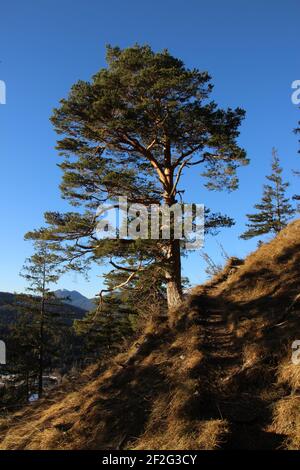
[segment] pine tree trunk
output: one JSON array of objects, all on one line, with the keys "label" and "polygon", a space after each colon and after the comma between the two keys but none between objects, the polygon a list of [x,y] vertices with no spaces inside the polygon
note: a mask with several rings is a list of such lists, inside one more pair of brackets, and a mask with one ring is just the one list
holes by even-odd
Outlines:
[{"label": "pine tree trunk", "polygon": [[[171,239],[168,246],[166,254],[166,260],[167,268],[166,272],[167,290],[167,300],[168,310],[171,311],[175,309],[180,303],[182,298],[181,269],[181,261],[180,244],[180,240],[176,239],[173,239],[174,232],[174,217],[171,220]],[[166,205],[170,207],[177,202],[174,196],[175,195],[171,195],[166,191],[164,195],[164,200]],[[173,175],[171,171],[167,168],[165,171],[169,184],[169,188],[173,188]]]},{"label": "pine tree trunk", "polygon": [[171,240],[168,249],[167,256],[167,260],[168,268],[166,272],[167,286],[167,299],[168,309],[171,310],[175,308],[180,304],[182,297],[181,272],[180,240]]}]

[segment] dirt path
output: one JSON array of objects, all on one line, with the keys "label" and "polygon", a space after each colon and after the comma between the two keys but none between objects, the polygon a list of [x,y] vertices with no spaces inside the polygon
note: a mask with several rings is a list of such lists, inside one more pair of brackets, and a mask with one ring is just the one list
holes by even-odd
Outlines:
[{"label": "dirt path", "polygon": [[207,372],[207,381],[209,389],[207,396],[206,418],[216,419],[218,417],[229,422],[230,436],[224,444],[222,449],[277,449],[282,443],[284,436],[271,433],[266,430],[271,421],[271,412],[270,401],[262,398],[260,378],[256,376],[257,384],[253,383],[254,378],[248,372],[243,364],[243,343],[229,326],[226,321],[227,313],[219,297],[215,297],[207,292],[204,304],[207,306],[203,310],[203,293],[198,301],[199,309],[199,318],[198,322],[203,328],[203,336],[201,340],[201,350],[204,352]]}]

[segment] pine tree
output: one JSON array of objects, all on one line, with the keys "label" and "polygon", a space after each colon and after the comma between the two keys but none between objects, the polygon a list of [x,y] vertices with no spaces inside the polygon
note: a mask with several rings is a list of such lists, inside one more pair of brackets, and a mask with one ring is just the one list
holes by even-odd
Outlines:
[{"label": "pine tree", "polygon": [[[107,68],[101,69],[90,82],[80,81],[73,86],[67,99],[63,99],[59,108],[54,111],[52,121],[58,134],[62,136],[58,143],[58,149],[65,160],[60,166],[63,172],[61,188],[64,198],[68,199],[74,207],[79,206],[81,210],[64,214],[53,212],[45,214],[47,228],[29,233],[28,238],[46,237],[50,240],[60,241],[64,246],[65,256],[73,269],[82,270],[89,261],[107,260],[126,261],[128,267],[137,273],[146,270],[164,273],[169,307],[176,306],[182,297],[181,256],[184,249],[180,240],[98,240],[95,234],[97,223],[96,211],[98,206],[106,202],[114,203],[119,196],[126,196],[129,203],[141,203],[148,206],[153,203],[172,206],[184,192],[179,186],[183,170],[204,164],[203,183],[211,190],[236,189],[238,182],[236,174],[237,167],[248,163],[245,153],[237,144],[238,130],[245,113],[242,109],[219,109],[215,103],[209,100],[212,87],[208,73],[186,68],[182,61],[170,55],[168,51],[154,53],[149,46],[136,46],[122,50],[117,47],[107,47]],[[206,230],[234,224],[230,217],[210,213],[206,210]]]},{"label": "pine tree", "polygon": [[44,349],[45,351],[45,326],[47,319],[47,305],[52,303],[54,299],[54,295],[50,289],[50,285],[57,282],[61,273],[60,263],[62,259],[50,249],[46,241],[40,240],[34,243],[35,252],[31,257],[27,259],[21,272],[21,276],[25,278],[29,285],[27,289],[32,295],[31,299],[33,303],[30,310],[32,314],[37,309],[38,313],[38,328],[39,332],[38,339],[39,361],[38,384],[38,394],[40,399],[43,393]]},{"label": "pine tree", "polygon": [[246,214],[250,222],[251,223],[247,224],[248,230],[241,235],[241,238],[248,239],[258,236],[270,233],[277,234],[284,228],[295,213],[295,210],[290,203],[289,199],[286,195],[286,191],[289,186],[289,182],[284,182],[282,178],[282,169],[280,165],[279,157],[277,151],[273,148],[272,155],[272,172],[270,176],[266,176],[269,183],[264,185],[263,190],[262,201],[254,206],[258,212],[254,214]]}]

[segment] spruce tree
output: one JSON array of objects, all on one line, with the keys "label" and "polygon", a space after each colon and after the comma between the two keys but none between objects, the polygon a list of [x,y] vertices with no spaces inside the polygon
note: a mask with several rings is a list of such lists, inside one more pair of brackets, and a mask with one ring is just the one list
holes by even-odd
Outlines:
[{"label": "spruce tree", "polygon": [[61,273],[61,269],[60,265],[61,259],[49,246],[47,241],[39,240],[34,242],[34,254],[26,260],[20,275],[25,278],[29,285],[27,289],[31,294],[31,315],[36,309],[38,312],[38,355],[39,359],[38,384],[38,395],[40,399],[43,392],[43,372],[44,368],[45,336],[45,327],[47,319],[47,305],[53,303],[54,295],[50,288],[51,284],[55,284],[58,280]]},{"label": "spruce tree", "polygon": [[[294,200],[298,202],[299,200],[300,202],[300,196],[299,194],[295,194],[293,197]],[[299,127],[294,130],[295,134],[300,134],[300,133],[300,120],[298,124],[299,126]],[[296,171],[295,169],[294,173],[295,175],[300,177],[300,171]],[[300,203],[298,203],[297,208],[298,212],[300,212]],[[300,153],[300,150],[297,152]],[[300,139],[299,142],[300,144]]]},{"label": "spruce tree", "polygon": [[[236,172],[237,168],[248,163],[245,153],[237,144],[240,124],[244,116],[242,108],[221,110],[209,97],[213,88],[208,73],[186,68],[181,60],[174,57],[166,50],[156,54],[149,46],[136,46],[125,49],[108,46],[107,51],[107,67],[102,69],[88,82],[80,81],[73,86],[68,97],[62,100],[59,108],[55,109],[52,119],[56,131],[61,137],[58,143],[58,150],[64,159],[60,166],[63,172],[61,188],[63,197],[79,210],[63,214],[55,212],[45,214],[47,227],[28,234],[28,238],[44,238],[60,242],[64,246],[65,256],[72,268],[82,270],[88,261],[126,261],[128,267],[137,273],[145,270],[163,273],[167,289],[168,307],[175,307],[182,297],[181,256],[184,249],[179,239],[163,240],[98,240],[95,234],[97,223],[96,211],[99,205],[107,202],[114,203],[119,196],[126,196],[129,203],[141,203],[148,206],[153,203],[171,206],[182,198],[181,177],[184,170],[202,165],[202,184],[211,190],[235,190],[238,184]],[[206,209],[206,230],[233,225],[231,217],[211,213]]]},{"label": "spruce tree", "polygon": [[260,203],[254,205],[257,210],[256,214],[247,214],[247,217],[250,223],[245,225],[249,228],[240,237],[244,239],[249,239],[254,237],[271,233],[276,235],[284,228],[295,213],[295,210],[290,203],[289,199],[286,195],[286,191],[289,186],[289,182],[284,182],[282,176],[282,171],[278,154],[275,148],[272,152],[272,172],[270,176],[267,176],[268,184],[265,184],[263,188],[263,195]]}]

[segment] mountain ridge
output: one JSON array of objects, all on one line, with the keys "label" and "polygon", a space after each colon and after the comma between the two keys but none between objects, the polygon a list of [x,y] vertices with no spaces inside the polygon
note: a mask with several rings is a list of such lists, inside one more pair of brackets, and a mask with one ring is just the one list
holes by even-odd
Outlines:
[{"label": "mountain ridge", "polygon": [[65,289],[57,289],[54,293],[62,302],[82,309],[82,310],[89,311],[95,308],[95,303],[94,299],[89,299],[79,292],[75,290],[69,291],[71,290]]}]

